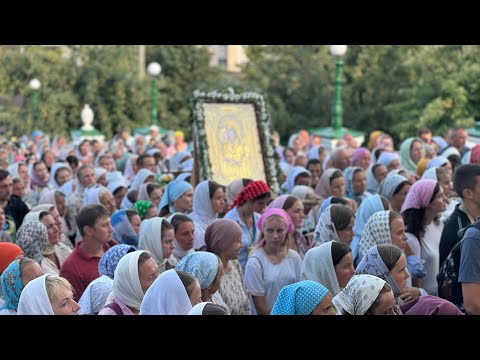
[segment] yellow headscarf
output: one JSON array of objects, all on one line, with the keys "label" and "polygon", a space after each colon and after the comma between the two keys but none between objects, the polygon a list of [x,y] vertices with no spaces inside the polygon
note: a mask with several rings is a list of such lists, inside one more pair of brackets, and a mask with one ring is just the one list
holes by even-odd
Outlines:
[{"label": "yellow headscarf", "polygon": [[376,142],[379,136],[383,134],[383,131],[377,130],[370,132],[369,141],[367,147],[371,152],[377,145],[376,144]]}]

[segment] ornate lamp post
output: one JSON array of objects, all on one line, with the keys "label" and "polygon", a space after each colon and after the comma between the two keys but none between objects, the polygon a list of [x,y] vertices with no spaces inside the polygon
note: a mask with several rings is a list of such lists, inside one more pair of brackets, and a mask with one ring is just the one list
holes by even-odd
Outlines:
[{"label": "ornate lamp post", "polygon": [[161,67],[159,63],[155,62],[153,62],[148,65],[147,70],[148,74],[152,77],[151,96],[151,117],[150,121],[151,125],[157,125],[158,116],[157,103],[157,87],[156,80],[161,71]]},{"label": "ornate lamp post", "polygon": [[331,54],[335,57],[336,64],[335,83],[335,96],[332,109],[332,119],[331,126],[328,127],[309,129],[309,133],[320,135],[323,143],[328,148],[333,149],[336,145],[337,141],[342,138],[346,133],[352,136],[356,139],[358,144],[362,143],[364,139],[363,132],[343,127],[343,121],[342,117],[343,113],[342,96],[342,73],[343,61],[341,57],[347,52],[347,45],[331,45],[329,49]]},{"label": "ornate lamp post", "polygon": [[38,90],[39,90],[41,86],[41,83],[38,79],[34,78],[29,82],[29,86],[33,91],[33,105],[32,114],[34,121],[36,118],[38,106]]},{"label": "ornate lamp post", "polygon": [[330,53],[335,56],[336,62],[335,85],[335,95],[332,114],[332,126],[335,132],[337,138],[341,136],[343,108],[342,103],[342,86],[341,88],[342,70],[343,65],[342,56],[347,52],[347,45],[330,45]]}]

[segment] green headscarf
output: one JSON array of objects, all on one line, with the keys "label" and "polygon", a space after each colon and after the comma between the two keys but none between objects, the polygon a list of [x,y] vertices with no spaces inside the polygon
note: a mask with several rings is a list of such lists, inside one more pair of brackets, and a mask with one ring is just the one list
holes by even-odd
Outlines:
[{"label": "green headscarf", "polygon": [[143,200],[135,202],[135,203],[132,208],[137,210],[140,216],[141,220],[144,220],[147,210],[154,204],[151,201]]}]

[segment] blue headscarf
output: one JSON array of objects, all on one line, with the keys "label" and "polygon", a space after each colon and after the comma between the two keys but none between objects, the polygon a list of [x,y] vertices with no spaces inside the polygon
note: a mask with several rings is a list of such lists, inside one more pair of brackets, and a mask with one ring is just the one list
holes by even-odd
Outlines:
[{"label": "blue headscarf", "polygon": [[134,251],[136,249],[132,246],[123,244],[118,245],[114,246],[107,250],[100,259],[98,266],[98,270],[100,275],[101,276],[105,275],[114,280],[114,273],[120,259],[127,254],[130,250]]},{"label": "blue headscarf", "polygon": [[169,211],[170,213],[174,213],[175,211],[173,208],[173,203],[184,194],[188,190],[193,188],[191,184],[185,181],[172,180],[174,181],[169,182],[165,190],[159,205],[158,210],[159,212],[164,207],[168,205]]},{"label": "blue headscarf", "polygon": [[437,156],[430,160],[427,164],[425,170],[427,170],[434,167],[440,167],[448,163],[449,161],[446,157],[439,155],[441,156]]},{"label": "blue headscarf", "polygon": [[333,197],[334,196],[329,196],[331,197],[326,198],[322,203],[319,209],[317,216],[317,224],[319,220],[321,215],[325,210],[327,207],[331,205],[331,201]]},{"label": "blue headscarf", "polygon": [[200,284],[201,289],[205,289],[209,287],[213,282],[217,274],[218,270],[219,262],[218,258],[215,254],[208,252],[199,251],[199,252],[192,253],[182,258],[180,262],[176,265],[176,269],[183,271],[192,275],[197,278]]},{"label": "blue headscarf", "polygon": [[353,226],[354,235],[353,239],[349,247],[352,249],[352,255],[354,262],[358,254],[360,239],[363,234],[364,227],[371,215],[379,211],[385,210],[380,197],[378,194],[369,197],[364,200],[361,204],[356,213],[354,227]]},{"label": "blue headscarf", "polygon": [[322,284],[309,280],[306,280],[288,285],[282,288],[272,309],[271,315],[309,315],[322,300],[329,291]]},{"label": "blue headscarf", "polygon": [[395,174],[391,175],[389,174],[381,183],[378,192],[378,194],[388,199],[389,200],[391,200],[394,195],[394,193],[398,186],[403,182],[408,180],[407,178],[401,175]]},{"label": "blue headscarf", "polygon": [[289,195],[295,186],[295,181],[296,179],[299,175],[304,173],[310,175],[310,177],[312,176],[310,171],[305,168],[301,166],[296,166],[292,168],[288,174],[286,181],[282,184],[282,189],[286,191],[287,195],[288,193]]},{"label": "blue headscarf", "polygon": [[20,260],[15,260],[9,264],[0,277],[2,299],[6,302],[0,309],[17,310],[20,295],[23,288],[20,271]]},{"label": "blue headscarf", "polygon": [[113,232],[112,237],[121,244],[133,245],[136,249],[138,246],[139,238],[129,221],[128,217],[126,213],[126,209],[122,209],[117,211],[112,214],[111,219],[111,224],[113,228]]}]

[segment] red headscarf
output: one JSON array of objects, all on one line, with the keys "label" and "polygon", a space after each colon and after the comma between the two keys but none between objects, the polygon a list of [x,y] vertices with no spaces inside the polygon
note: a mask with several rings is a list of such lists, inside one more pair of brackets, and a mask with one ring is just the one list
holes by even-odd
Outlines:
[{"label": "red headscarf", "polygon": [[1,275],[11,262],[16,259],[18,255],[23,254],[24,254],[23,250],[17,245],[12,243],[6,242],[0,242],[0,275]]},{"label": "red headscarf", "polygon": [[234,201],[232,205],[232,209],[238,205],[242,205],[246,202],[254,199],[264,194],[269,192],[270,190],[269,186],[262,180],[257,180],[259,181],[254,181],[249,183],[237,196]]},{"label": "red headscarf", "polygon": [[470,162],[472,164],[479,164],[480,162],[480,144],[474,146],[471,151]]}]

